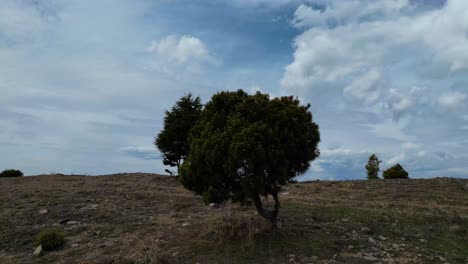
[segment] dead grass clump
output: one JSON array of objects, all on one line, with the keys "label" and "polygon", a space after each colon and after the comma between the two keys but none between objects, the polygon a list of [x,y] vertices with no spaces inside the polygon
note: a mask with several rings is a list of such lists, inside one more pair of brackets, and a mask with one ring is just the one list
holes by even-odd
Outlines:
[{"label": "dead grass clump", "polygon": [[206,219],[206,231],[202,234],[202,238],[210,241],[215,246],[219,246],[236,244],[240,246],[243,251],[254,247],[256,236],[264,232],[271,232],[271,225],[267,222],[255,215],[253,211],[249,210],[247,211],[240,207],[230,204],[226,204],[225,206],[215,211],[209,212]]}]

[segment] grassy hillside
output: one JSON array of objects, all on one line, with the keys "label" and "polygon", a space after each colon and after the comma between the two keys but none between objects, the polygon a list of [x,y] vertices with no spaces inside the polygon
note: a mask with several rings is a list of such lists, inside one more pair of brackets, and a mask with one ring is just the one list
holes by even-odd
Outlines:
[{"label": "grassy hillside", "polygon": [[[279,231],[272,231],[268,222],[259,217],[253,208],[241,208],[235,205],[227,204],[218,208],[204,205],[200,198],[183,189],[175,179],[151,174],[121,174],[98,177],[60,176],[47,176],[0,179],[0,263],[468,263],[468,180],[442,178],[426,180],[347,181],[339,182],[314,182],[293,184],[281,194],[282,207],[281,211],[282,227]],[[66,243],[59,251],[47,252],[43,257],[33,257],[35,235],[46,227],[56,227],[64,229]]]}]

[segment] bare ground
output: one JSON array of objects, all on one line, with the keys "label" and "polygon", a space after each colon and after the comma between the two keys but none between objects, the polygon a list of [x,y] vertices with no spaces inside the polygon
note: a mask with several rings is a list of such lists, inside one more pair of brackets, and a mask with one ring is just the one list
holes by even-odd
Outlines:
[{"label": "bare ground", "polygon": [[[282,228],[276,231],[252,209],[229,204],[218,207],[211,207],[204,204],[200,198],[185,190],[175,179],[153,174],[136,173],[94,177],[80,176],[45,175],[30,177],[0,179],[0,263],[468,263],[468,180],[444,178],[425,180],[394,180],[323,182],[295,183],[285,189],[281,195],[282,207],[280,214],[282,219]],[[35,235],[49,226],[64,229],[66,241],[64,246],[41,257],[33,257]],[[40,209],[47,209],[47,213],[41,214]]]}]

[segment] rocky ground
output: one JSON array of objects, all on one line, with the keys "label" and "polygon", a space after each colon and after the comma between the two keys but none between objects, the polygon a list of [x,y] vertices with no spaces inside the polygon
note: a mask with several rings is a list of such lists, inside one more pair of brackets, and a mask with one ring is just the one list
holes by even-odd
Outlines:
[{"label": "rocky ground", "polygon": [[[229,204],[217,207],[204,205],[200,198],[183,189],[175,179],[151,174],[138,173],[101,176],[97,177],[52,175],[16,178],[0,178],[0,263],[468,263],[468,180],[443,178],[424,180],[385,180],[371,181],[313,182],[292,184],[281,193],[281,230],[273,231],[268,223],[258,216],[253,208],[244,208]],[[40,257],[34,257],[34,238],[38,232],[50,226],[62,229],[65,235],[65,245],[57,251],[48,252]]]}]

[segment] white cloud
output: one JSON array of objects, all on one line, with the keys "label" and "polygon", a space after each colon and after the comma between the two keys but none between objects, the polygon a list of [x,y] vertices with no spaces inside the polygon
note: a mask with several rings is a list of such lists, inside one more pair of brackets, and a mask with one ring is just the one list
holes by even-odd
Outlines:
[{"label": "white cloud", "polygon": [[300,5],[295,11],[294,18],[292,22],[295,27],[306,27],[321,26],[347,24],[351,22],[355,22],[372,17],[378,16],[379,19],[384,19],[389,16],[396,14],[404,8],[408,6],[409,0],[370,1],[365,1],[347,0],[349,1],[335,2],[322,1],[325,6],[325,10],[314,9],[314,8],[305,4]]},{"label": "white cloud", "polygon": [[354,81],[349,85],[344,88],[344,95],[355,99],[362,103],[370,104],[375,102],[378,98],[380,94],[379,88],[381,81],[381,75],[377,70],[373,69],[352,80]]},{"label": "white cloud", "polygon": [[[363,71],[383,66],[386,72],[405,66],[404,62],[409,59],[430,60],[428,64],[418,64],[418,71],[428,73],[440,68],[440,75],[464,69],[468,66],[468,37],[465,33],[468,29],[468,24],[464,19],[468,14],[468,2],[461,0],[449,0],[445,6],[441,9],[408,15],[402,12],[402,8],[408,5],[407,1],[349,1],[336,2],[329,8],[322,12],[306,6],[301,6],[297,9],[294,21],[305,27],[305,31],[295,39],[294,44],[295,49],[293,62],[286,67],[286,71],[282,81],[283,89],[310,89],[318,80],[335,81],[342,79],[351,82],[361,77]],[[330,11],[334,20],[343,22],[336,27],[326,25],[315,27],[314,22],[306,23],[305,17],[323,17],[326,21]],[[379,17],[379,10],[392,10],[387,17],[383,18]],[[357,13],[349,6],[354,6],[364,10],[365,14]],[[348,12],[341,11],[333,11],[339,9],[352,10]]]},{"label": "white cloud", "polygon": [[[346,143],[352,153],[361,148],[378,152],[391,161],[410,160],[414,170],[424,166],[422,162],[413,161],[419,159],[435,159],[435,153],[442,149],[459,157],[464,155],[459,143],[466,139],[462,118],[466,109],[468,78],[468,22],[468,0],[449,0],[440,5],[429,5],[424,1],[370,1],[366,0],[332,1],[311,0],[308,4],[303,4],[296,9],[291,25],[303,31],[293,41],[294,54],[291,63],[286,66],[281,83],[283,94],[292,93],[306,98],[311,102],[313,111],[324,133],[323,144],[334,142]],[[355,136],[350,143],[342,140],[347,132]],[[426,171],[419,171],[425,175],[433,175]],[[447,108],[454,111],[439,111]],[[368,131],[361,130],[369,127]]]},{"label": "white cloud", "polygon": [[402,143],[402,148],[405,150],[412,150],[420,148],[420,145],[413,142],[406,142]]},{"label": "white cloud", "polygon": [[158,55],[158,57],[167,59],[168,62],[180,64],[190,63],[207,62],[213,64],[218,64],[217,60],[212,56],[208,50],[207,46],[199,39],[195,37],[187,35],[184,35],[180,37],[174,35],[170,35],[158,41],[152,41],[147,50]]},{"label": "white cloud", "polygon": [[386,162],[387,165],[391,166],[397,163],[401,163],[401,162],[405,161],[406,157],[407,156],[403,153],[400,153],[402,154],[399,154],[393,157]]},{"label": "white cloud", "polygon": [[397,121],[403,116],[409,112],[414,105],[413,98],[412,100],[411,96],[406,96],[400,93],[396,90],[394,89],[390,89],[388,99],[387,97],[389,109],[392,111],[393,115],[393,119]]},{"label": "white cloud", "polygon": [[44,30],[45,24],[47,23],[47,19],[40,14],[36,8],[21,1],[9,0],[3,0],[0,6],[0,36],[11,41],[17,42],[29,40],[35,36],[39,35],[40,31]]},{"label": "white cloud", "polygon": [[390,120],[385,121],[385,122],[377,124],[371,124],[363,125],[370,128],[372,132],[374,132],[377,137],[397,140],[400,141],[410,141],[414,139],[414,137],[407,135],[403,130],[403,124],[394,122]]},{"label": "white cloud", "polygon": [[468,96],[466,94],[458,92],[451,92],[449,93],[445,93],[440,96],[437,101],[440,106],[444,108],[449,109],[455,108],[460,106],[463,105]]}]

